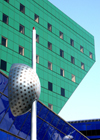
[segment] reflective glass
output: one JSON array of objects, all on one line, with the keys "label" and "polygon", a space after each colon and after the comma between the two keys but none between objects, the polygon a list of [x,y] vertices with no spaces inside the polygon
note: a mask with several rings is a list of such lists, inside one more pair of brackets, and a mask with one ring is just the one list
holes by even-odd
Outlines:
[{"label": "reflective glass", "polygon": [[[5,114],[9,106],[8,107],[9,103],[8,105],[9,101],[8,103],[8,98],[3,95],[0,94],[1,98],[0,99],[0,123],[2,119],[2,118]],[[1,126],[1,125],[0,124],[0,126]]]},{"label": "reflective glass", "polygon": [[8,84],[3,92],[4,94],[8,96]]},{"label": "reflective glass", "polygon": [[23,126],[20,131],[18,135],[23,138],[27,138],[26,137],[28,134],[31,128],[31,114],[30,112],[26,120],[25,121]]},{"label": "reflective glass", "polygon": [[62,132],[66,134],[67,130],[68,132],[69,126],[66,122],[62,129]]},{"label": "reflective glass", "polygon": [[9,108],[5,115],[4,116],[4,117],[0,125],[0,129],[1,128],[5,130],[9,131],[10,128],[14,120],[15,119],[10,110],[10,108]]},{"label": "reflective glass", "polygon": [[55,129],[55,128],[49,125],[48,129],[44,137],[44,140],[49,140],[51,136]]},{"label": "reflective glass", "polygon": [[8,79],[0,73],[0,90],[2,93],[4,89],[8,82]]},{"label": "reflective glass", "polygon": [[46,117],[45,120],[46,121],[49,123],[51,123],[51,122],[54,118],[55,116],[53,112],[49,111],[49,112]]},{"label": "reflective glass", "polygon": [[43,105],[41,103],[37,102],[37,115],[39,115],[39,113],[41,110]]},{"label": "reflective glass", "polygon": [[43,122],[38,132],[38,136],[39,134],[38,140],[44,139],[42,138],[44,137],[46,132],[47,132],[49,125],[48,123],[47,125],[47,123],[43,121]]},{"label": "reflective glass", "polygon": [[60,120],[60,119],[56,114],[52,122],[51,123],[55,128],[58,124]]},{"label": "reflective glass", "polygon": [[0,140],[21,140],[17,138],[4,132],[0,131]]},{"label": "reflective glass", "polygon": [[49,110],[50,109],[47,109],[44,105],[40,111],[39,116],[40,117],[43,119],[45,119],[46,116]]},{"label": "reflective glass", "polygon": [[64,121],[60,119],[59,123],[58,123],[57,127],[59,130],[63,130],[62,129],[64,126],[65,122]]},{"label": "reflective glass", "polygon": [[16,117],[9,131],[14,134],[17,135],[19,131],[23,125],[28,115],[28,113],[25,114],[17,117]]}]

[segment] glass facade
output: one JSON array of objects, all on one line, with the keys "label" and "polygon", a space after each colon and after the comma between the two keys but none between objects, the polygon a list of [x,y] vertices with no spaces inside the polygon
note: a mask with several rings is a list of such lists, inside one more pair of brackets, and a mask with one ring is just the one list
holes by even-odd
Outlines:
[{"label": "glass facade", "polygon": [[[52,4],[47,0],[8,0],[10,1],[4,0],[0,0],[0,70],[4,72],[8,76],[10,68],[13,63],[23,63],[32,66],[32,31],[33,27],[35,27],[37,35],[36,49],[36,53],[39,57],[39,63],[36,64],[37,69],[37,73],[40,79],[41,83],[41,90],[40,101],[44,103],[48,107],[48,103],[53,105],[53,111],[57,113],[61,110],[64,105],[68,100],[74,91],[87,73],[94,63],[95,61],[94,41],[94,37],[84,29],[71,19],[58,9]],[[24,55],[20,55],[19,50],[19,46],[22,46],[24,49]],[[52,82],[52,91],[48,90],[48,82]],[[48,62],[52,62],[52,70],[48,69]],[[61,88],[65,89],[65,96],[61,96]],[[1,61],[7,63],[3,69],[1,66]],[[52,49],[48,49],[48,42],[52,43]],[[64,77],[60,73],[60,68],[64,69]],[[84,71],[81,67],[81,61],[85,66]],[[3,22],[3,15],[6,15],[6,22]],[[71,55],[75,59],[74,64],[71,61]],[[72,75],[76,76],[74,82],[72,80]],[[80,50],[80,46],[84,47],[84,51]],[[2,36],[6,40],[2,42]],[[60,50],[62,50],[62,57],[60,56],[61,54]]]},{"label": "glass facade", "polygon": [[97,119],[93,120],[86,120],[80,121],[68,122],[77,129],[83,134],[89,138],[89,139],[94,140],[99,140],[100,138],[100,119],[95,120]]},{"label": "glass facade", "polygon": [[[5,140],[30,140],[31,126],[31,111],[30,111],[23,115],[16,117],[13,116],[11,112],[9,107],[8,94],[8,77],[2,73],[0,71],[0,139]],[[56,114],[39,101],[37,103],[37,140],[63,140],[63,137],[66,135],[71,135],[74,139],[75,140],[88,140],[88,138],[86,137],[76,129],[66,122]]]}]

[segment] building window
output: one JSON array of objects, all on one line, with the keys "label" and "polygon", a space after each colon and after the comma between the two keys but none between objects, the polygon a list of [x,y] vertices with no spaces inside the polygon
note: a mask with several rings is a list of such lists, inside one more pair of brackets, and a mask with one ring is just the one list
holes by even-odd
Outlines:
[{"label": "building window", "polygon": [[36,63],[39,63],[39,57],[40,56],[36,55]]},{"label": "building window", "polygon": [[61,39],[63,39],[63,34],[60,30],[59,34]]},{"label": "building window", "polygon": [[25,6],[20,3],[20,11],[25,14]]},{"label": "building window", "polygon": [[23,35],[25,31],[24,32],[25,28],[24,26],[20,24],[19,29],[19,33],[20,31]]},{"label": "building window", "polygon": [[3,22],[7,24],[8,24],[8,16],[4,14],[3,15]]},{"label": "building window", "polygon": [[6,71],[7,63],[6,61],[2,60],[1,59],[1,64],[0,69],[4,70],[5,71]]},{"label": "building window", "polygon": [[36,42],[39,43],[39,35],[36,34]]},{"label": "building window", "polygon": [[64,51],[60,49],[60,56],[64,58]]},{"label": "building window", "polygon": [[48,62],[48,69],[52,70],[52,63],[50,62]]},{"label": "building window", "polygon": [[61,88],[61,95],[65,97],[65,89],[63,88]]},{"label": "building window", "polygon": [[35,20],[38,24],[39,22],[39,16],[35,14]]},{"label": "building window", "polygon": [[83,54],[84,52],[82,45],[81,47],[80,45],[80,50]]},{"label": "building window", "polygon": [[75,82],[75,75],[72,74],[72,81]]},{"label": "building window", "polygon": [[53,110],[53,105],[48,103],[48,107],[52,110]]},{"label": "building window", "polygon": [[23,55],[24,57],[24,48],[20,46],[19,47],[19,54]]},{"label": "building window", "polygon": [[52,25],[48,23],[48,30],[51,31],[52,31]]},{"label": "building window", "polygon": [[3,0],[5,1],[9,3],[9,0]]},{"label": "building window", "polygon": [[74,40],[70,39],[70,42],[71,46],[75,47],[74,46]]},{"label": "building window", "polygon": [[60,68],[60,75],[64,77],[64,69]]},{"label": "building window", "polygon": [[81,69],[85,70],[84,69],[84,63],[81,62]]},{"label": "building window", "polygon": [[6,47],[7,47],[7,43],[8,39],[2,36],[2,45]]},{"label": "building window", "polygon": [[52,91],[52,87],[53,89],[52,85],[53,86],[51,82],[48,82],[48,90]]},{"label": "building window", "polygon": [[89,56],[92,60],[92,54],[93,53],[89,52]]},{"label": "building window", "polygon": [[73,56],[71,56],[71,63],[75,64],[75,60]]},{"label": "building window", "polygon": [[48,42],[48,49],[51,50],[52,50],[52,43]]}]

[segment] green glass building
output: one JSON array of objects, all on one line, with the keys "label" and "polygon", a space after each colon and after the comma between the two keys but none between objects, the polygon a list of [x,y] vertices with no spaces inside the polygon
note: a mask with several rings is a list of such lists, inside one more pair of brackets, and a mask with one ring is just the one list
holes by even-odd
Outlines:
[{"label": "green glass building", "polygon": [[41,90],[40,101],[41,101],[55,112],[58,113],[62,108],[84,77],[95,62],[94,38],[94,37],[79,25],[66,15],[57,8],[47,0],[0,0],[0,70],[4,72],[8,76],[10,68],[13,63],[23,63],[32,66],[32,31],[34,26],[37,34],[36,37],[36,55],[37,53],[36,59],[37,63],[36,65],[37,69],[37,73],[40,78],[41,84]]}]

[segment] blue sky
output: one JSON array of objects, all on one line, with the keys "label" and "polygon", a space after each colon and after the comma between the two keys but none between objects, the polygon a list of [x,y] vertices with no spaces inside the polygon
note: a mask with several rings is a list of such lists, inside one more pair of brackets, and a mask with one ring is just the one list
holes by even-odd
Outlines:
[{"label": "blue sky", "polygon": [[68,101],[60,112],[59,115],[67,121],[79,120],[98,119],[100,118],[100,76],[100,0],[49,0],[50,2],[63,12],[81,26],[94,36],[95,42],[95,49],[96,61],[95,63],[82,81],[78,87]]}]

